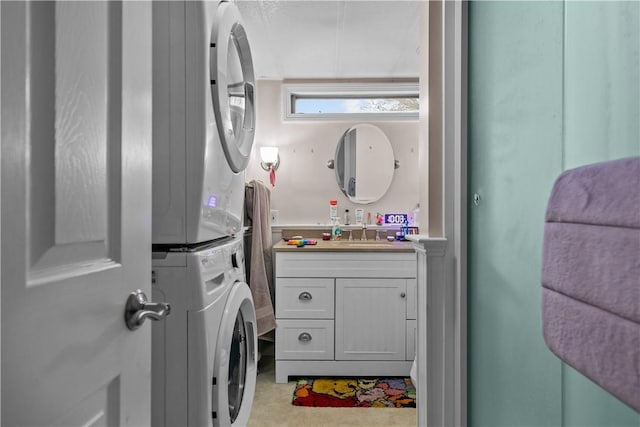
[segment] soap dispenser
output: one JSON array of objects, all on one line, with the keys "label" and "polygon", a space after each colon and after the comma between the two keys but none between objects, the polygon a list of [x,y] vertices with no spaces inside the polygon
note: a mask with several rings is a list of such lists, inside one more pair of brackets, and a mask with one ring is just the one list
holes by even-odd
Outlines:
[{"label": "soap dispenser", "polygon": [[340,240],[342,234],[342,230],[340,228],[339,224],[338,219],[333,220],[332,229],[332,240]]}]

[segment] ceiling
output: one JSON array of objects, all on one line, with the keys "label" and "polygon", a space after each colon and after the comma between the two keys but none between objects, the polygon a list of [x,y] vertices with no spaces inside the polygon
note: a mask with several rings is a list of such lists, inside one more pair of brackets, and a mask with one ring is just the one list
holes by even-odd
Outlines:
[{"label": "ceiling", "polygon": [[250,41],[257,79],[312,79],[419,78],[419,23],[420,1],[378,0],[308,0],[304,1],[286,0],[269,1],[255,0],[236,0]]}]

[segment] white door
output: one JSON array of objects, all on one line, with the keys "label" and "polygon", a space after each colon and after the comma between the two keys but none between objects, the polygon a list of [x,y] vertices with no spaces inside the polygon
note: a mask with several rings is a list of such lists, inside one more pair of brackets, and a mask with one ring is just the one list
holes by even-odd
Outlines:
[{"label": "white door", "polygon": [[1,127],[2,216],[2,425],[56,426],[89,425],[150,425],[150,324],[131,332],[124,323],[125,302],[129,293],[138,288],[150,294],[151,178],[151,6],[145,2],[1,2],[2,84]]}]

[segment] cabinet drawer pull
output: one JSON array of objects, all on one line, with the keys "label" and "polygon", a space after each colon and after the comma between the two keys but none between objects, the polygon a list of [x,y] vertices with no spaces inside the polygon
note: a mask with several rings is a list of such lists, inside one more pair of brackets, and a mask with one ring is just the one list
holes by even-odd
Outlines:
[{"label": "cabinet drawer pull", "polygon": [[405,298],[406,296],[406,294],[407,293],[403,292],[400,294],[401,298]]},{"label": "cabinet drawer pull", "polygon": [[298,336],[298,340],[302,342],[307,342],[312,340],[312,336],[308,333],[307,332],[303,332]]},{"label": "cabinet drawer pull", "polygon": [[312,300],[312,295],[308,292],[305,291],[305,292],[300,293],[299,298],[299,300],[304,301],[308,301]]}]

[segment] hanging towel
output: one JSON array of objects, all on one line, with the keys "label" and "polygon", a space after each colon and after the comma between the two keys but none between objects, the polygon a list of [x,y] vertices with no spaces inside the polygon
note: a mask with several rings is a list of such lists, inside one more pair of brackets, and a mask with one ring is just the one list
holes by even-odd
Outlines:
[{"label": "hanging towel", "polygon": [[542,285],[542,317],[544,338],[549,348],[561,359],[636,410],[640,412],[640,157],[636,157],[595,164],[567,171],[556,180],[547,208],[544,239]]},{"label": "hanging towel", "polygon": [[263,183],[253,180],[245,188],[245,205],[248,222],[252,225],[252,230],[249,283],[255,306],[258,337],[275,329],[274,299],[275,293],[272,276],[272,242],[270,218],[270,190]]}]

